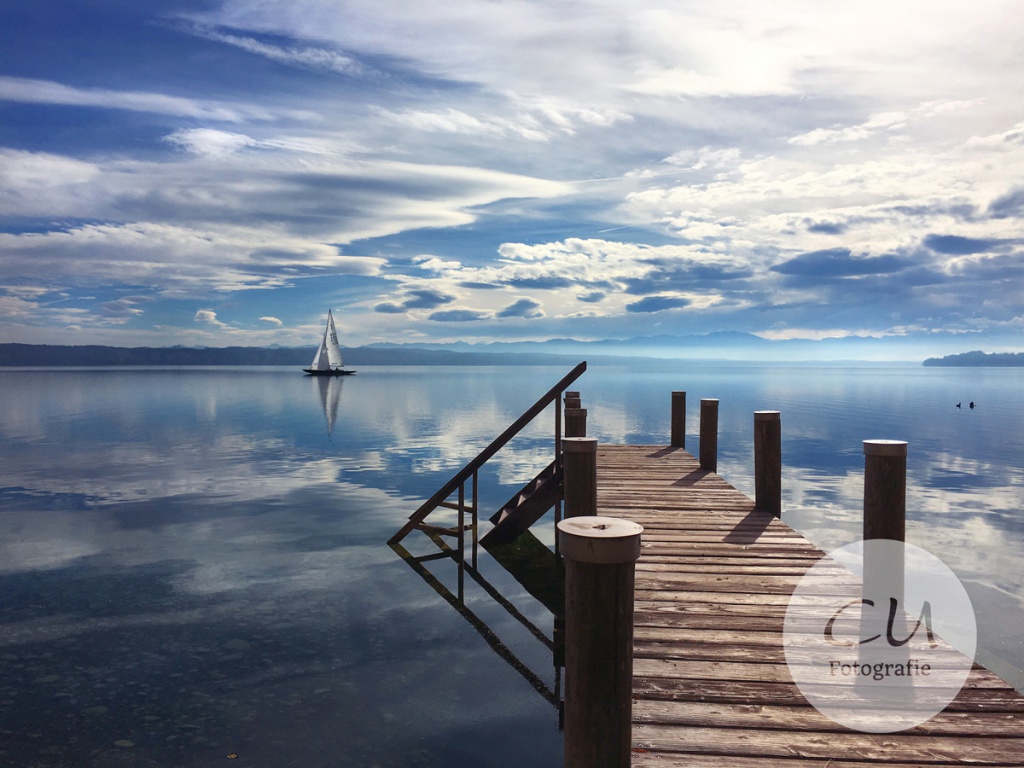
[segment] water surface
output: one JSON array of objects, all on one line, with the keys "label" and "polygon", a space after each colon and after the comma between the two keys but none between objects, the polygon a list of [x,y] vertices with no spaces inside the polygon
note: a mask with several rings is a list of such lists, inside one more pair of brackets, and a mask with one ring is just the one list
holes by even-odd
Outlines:
[{"label": "water surface", "polygon": [[[355,377],[322,381],[285,369],[0,370],[0,764],[45,766],[241,765],[308,766],[558,766],[562,748],[553,696],[561,689],[548,644],[552,614],[505,569],[481,552],[481,583],[464,578],[461,603],[454,563],[434,560],[424,578],[384,543],[416,507],[565,373],[562,368],[366,367]],[[864,438],[905,439],[908,443],[908,539],[940,556],[965,581],[978,611],[983,660],[1021,685],[1024,576],[1019,562],[1024,542],[1020,369],[928,369],[917,367],[722,366],[692,363],[643,367],[593,367],[578,381],[592,434],[604,442],[666,444],[671,390],[689,392],[689,449],[695,451],[700,397],[720,399],[719,472],[740,489],[752,494],[752,411],[782,410],[784,519],[826,550],[859,539]],[[486,517],[552,458],[551,410],[488,465],[480,478],[480,502]],[[417,555],[437,548],[419,533],[405,541]],[[550,520],[536,533],[550,543]]]}]

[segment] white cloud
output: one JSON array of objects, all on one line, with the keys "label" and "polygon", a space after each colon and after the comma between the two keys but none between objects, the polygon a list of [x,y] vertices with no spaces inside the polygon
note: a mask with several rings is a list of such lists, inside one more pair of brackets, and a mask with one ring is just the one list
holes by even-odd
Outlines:
[{"label": "white cloud", "polygon": [[358,61],[340,52],[320,47],[302,46],[282,46],[269,44],[252,38],[229,34],[207,29],[197,29],[196,33],[208,39],[228,44],[257,55],[285,64],[349,75],[360,75],[365,70]]},{"label": "white cloud", "polygon": [[[467,224],[476,218],[470,209],[508,198],[552,197],[570,190],[568,185],[490,169],[389,161],[353,160],[342,155],[318,154],[315,145],[301,145],[297,152],[285,138],[255,141],[241,135],[212,131],[190,131],[176,136],[201,154],[177,162],[111,161],[99,166],[53,156],[19,152],[0,155],[9,161],[2,193],[7,215],[85,217],[117,221],[150,218],[193,228],[212,221],[217,228],[236,226],[341,244],[401,232],[409,229]],[[253,144],[274,150],[242,156],[233,149]]]},{"label": "white cloud", "polygon": [[149,223],[131,223],[122,225],[86,225],[53,232],[16,234],[0,233],[0,280],[15,282],[31,274],[54,285],[102,286],[122,283],[155,286],[166,294],[184,294],[280,287],[294,278],[276,268],[268,269],[266,253],[276,260],[297,265],[328,267],[336,273],[372,276],[378,274],[384,261],[377,257],[340,256],[336,247],[268,231],[217,226],[201,229]]},{"label": "white cloud", "polygon": [[238,123],[251,120],[262,121],[279,119],[285,117],[296,119],[314,119],[317,114],[309,111],[285,110],[277,111],[254,105],[185,98],[157,93],[122,91],[99,88],[80,88],[46,80],[0,76],[0,100],[19,102],[101,108],[142,112],[222,122]]},{"label": "white cloud", "polygon": [[486,123],[464,112],[449,107],[438,111],[415,110],[393,111],[381,108],[375,110],[383,119],[418,130],[465,134],[488,134],[494,136],[504,135],[506,131],[503,127],[494,123]]},{"label": "white cloud", "polygon": [[608,316],[620,315],[645,294],[667,295],[694,309],[703,309],[722,302],[717,289],[699,285],[699,275],[717,274],[726,280],[744,275],[746,266],[741,259],[694,245],[651,246],[594,239],[570,239],[533,245],[521,243],[503,243],[499,249],[500,260],[492,265],[475,266],[433,258],[422,258],[418,265],[426,274],[424,285],[459,287],[463,300],[451,311],[494,307],[494,290],[499,287],[517,296],[498,316],[564,318],[594,316],[595,296],[601,296],[601,314]]},{"label": "white cloud", "polygon": [[36,153],[9,149],[0,149],[0,190],[15,190],[20,194],[40,188],[49,189],[86,183],[94,179],[102,172],[96,164],[54,154],[40,152]]},{"label": "white cloud", "polygon": [[809,146],[825,143],[851,142],[871,138],[884,131],[896,132],[908,127],[908,122],[927,120],[937,117],[947,117],[953,113],[978,107],[984,103],[983,99],[957,101],[941,100],[926,102],[907,112],[898,111],[875,114],[862,123],[849,126],[836,125],[829,128],[818,128],[803,134],[790,138],[789,143],[794,145]]},{"label": "white cloud", "polygon": [[260,321],[268,323],[278,327],[283,326],[283,322],[279,319],[275,317],[271,316],[264,316],[259,318]]},{"label": "white cloud", "polygon": [[137,308],[137,300],[127,299],[118,299],[100,303],[99,307],[101,316],[109,323],[118,324],[124,324],[135,318],[144,314],[144,310]]},{"label": "white cloud", "polygon": [[843,5],[792,0],[769,4],[754,0],[725,3],[682,2],[668,5],[657,0],[641,0],[625,5],[614,0],[584,0],[568,6],[527,3],[481,3],[474,0],[453,0],[442,7],[405,0],[382,4],[369,0],[347,0],[341,13],[336,4],[315,0],[267,0],[258,4],[229,0],[218,11],[196,16],[205,23],[308,40],[328,41],[345,52],[398,57],[435,76],[482,84],[495,93],[543,96],[552,100],[634,113],[661,109],[656,101],[638,101],[637,94],[664,99],[688,96],[790,95],[817,88],[821,94],[841,92],[876,93],[883,102],[893,93],[922,95],[927,99],[949,98],[948,92],[977,96],[979,84],[996,78],[1008,84],[1014,80],[1018,18],[1013,0],[990,0],[968,6],[951,0],[912,0],[900,3]]},{"label": "white cloud", "polygon": [[22,319],[29,318],[35,315],[39,309],[39,303],[31,296],[20,295],[7,287],[0,295],[0,318],[4,319],[7,324]]},{"label": "white cloud", "polygon": [[202,309],[195,312],[194,320],[197,322],[209,324],[221,328],[227,328],[227,325],[217,319],[217,313],[212,310],[206,309]]},{"label": "white cloud", "polygon": [[167,136],[166,140],[195,154],[212,157],[224,157],[234,153],[246,147],[261,146],[260,142],[246,135],[238,133],[221,131],[208,129],[182,129]]},{"label": "white cloud", "polygon": [[1017,151],[1024,146],[1024,121],[1018,123],[1008,130],[997,134],[985,136],[975,136],[968,140],[967,146],[973,149],[1003,151]]},{"label": "white cloud", "polygon": [[741,157],[741,149],[734,147],[719,149],[706,146],[699,149],[687,149],[681,150],[666,158],[663,162],[673,165],[682,166],[691,170],[703,170],[707,168],[718,169],[735,165],[736,161]]},{"label": "white cloud", "polygon": [[[567,185],[485,169],[392,162],[353,161],[342,154],[319,153],[317,144],[278,139],[256,140],[244,135],[206,129],[178,133],[174,139],[198,152],[173,162],[110,161],[92,164],[51,154],[0,151],[0,202],[8,216],[97,219],[110,223],[71,226],[47,232],[0,233],[4,256],[0,263],[0,278],[10,285],[40,274],[53,284],[74,283],[100,284],[109,280],[164,286],[166,290],[235,290],[286,285],[297,268],[328,268],[337,273],[377,276],[386,261],[381,257],[342,254],[338,245],[418,228],[465,225],[475,220],[474,208],[506,198],[552,197],[569,189]],[[239,147],[262,147],[258,154],[239,154]]]},{"label": "white cloud", "polygon": [[516,135],[529,140],[544,140],[548,137],[546,133],[538,128],[536,122],[530,119],[503,122],[492,119],[484,121],[466,113],[452,108],[434,111],[418,110],[393,111],[377,107],[376,113],[385,120],[420,131],[496,137]]},{"label": "white cloud", "polygon": [[[1001,152],[1016,137],[1016,129],[981,140],[969,139],[926,150],[920,141],[894,145],[876,142],[869,152],[833,153],[823,157],[799,147],[766,156],[721,163],[714,177],[652,187],[627,195],[623,213],[629,220],[659,222],[677,236],[702,242],[713,240],[730,251],[764,261],[777,249],[790,253],[836,246],[836,233],[842,233],[841,245],[877,255],[915,246],[928,232],[944,233],[951,228],[968,237],[1013,237],[1014,220],[965,222],[969,211],[983,212],[991,201],[1013,189],[1024,170],[1024,158],[1007,157],[994,164],[993,151]],[[897,114],[866,123],[893,125],[900,121]],[[834,226],[816,230],[808,225],[812,222],[832,222]],[[670,158],[670,162],[688,162],[694,155]],[[929,122],[914,130],[925,132],[933,130]]]}]

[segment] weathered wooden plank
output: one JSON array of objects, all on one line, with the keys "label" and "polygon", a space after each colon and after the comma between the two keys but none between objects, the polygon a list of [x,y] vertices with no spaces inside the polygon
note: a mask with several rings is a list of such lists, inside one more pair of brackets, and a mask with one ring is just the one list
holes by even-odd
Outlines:
[{"label": "weathered wooden plank", "polygon": [[653,577],[675,575],[698,575],[727,574],[749,576],[789,576],[802,577],[810,567],[797,561],[783,561],[778,563],[764,562],[759,559],[756,564],[743,565],[721,561],[725,558],[705,558],[701,559],[691,558],[684,560],[680,558],[659,561],[651,557],[637,563],[637,571],[648,573]]},{"label": "weathered wooden plank", "polygon": [[[681,613],[670,615],[666,618],[656,612],[642,613],[638,611],[634,617],[634,625],[637,630],[650,628],[665,629],[669,631],[684,630],[711,631],[741,631],[782,633],[784,621],[782,617],[763,617],[756,611],[743,615],[720,613],[709,611],[702,613]],[[715,629],[707,629],[711,625]]]},{"label": "weathered wooden plank", "polygon": [[[730,572],[722,573],[702,573],[658,571],[645,571],[641,582],[646,590],[737,592],[741,593],[778,594],[791,595],[802,576],[791,574],[751,574]],[[850,595],[850,578],[838,577],[834,580],[828,581],[824,578],[815,581],[816,594]]]},{"label": "weathered wooden plank", "polygon": [[[723,727],[775,729],[798,728],[804,730],[850,732],[846,728],[837,724],[811,706],[787,706],[760,704],[732,704],[683,701],[657,701],[640,699],[633,705],[634,721],[654,725],[675,725],[691,727]],[[926,722],[901,732],[907,734],[983,735],[1020,737],[1024,729],[1024,712],[948,712],[943,712]]]},{"label": "weathered wooden plank", "polygon": [[933,764],[962,765],[966,753],[972,765],[1019,764],[1024,751],[1024,738],[965,736],[943,739],[929,735],[887,734],[805,731],[797,729],[776,730],[717,727],[670,727],[638,723],[634,725],[634,747],[653,751],[720,754],[772,758],[852,759]]},{"label": "weathered wooden plank", "polygon": [[722,628],[705,620],[704,625],[697,628],[688,628],[677,626],[652,626],[635,619],[634,640],[637,645],[644,643],[676,643],[684,647],[694,644],[698,644],[714,648],[720,645],[734,645],[744,647],[749,645],[760,646],[769,645],[781,647],[782,639],[782,622],[774,622],[774,629],[762,630],[749,629],[745,626],[743,630],[731,630]]},{"label": "weathered wooden plank", "polygon": [[[746,548],[777,547],[781,545],[795,550],[792,557],[803,560],[815,561],[823,558],[824,554],[804,539],[797,539],[791,536],[755,535],[729,528],[711,531],[706,529],[695,533],[672,532],[667,529],[649,528],[645,525],[645,531],[650,533],[646,540],[648,544],[656,542],[661,545],[679,541],[732,547],[737,549]],[[681,522],[679,526],[686,526],[685,522]],[[727,552],[719,556],[728,556]]]},{"label": "weathered wooden plank", "polygon": [[[755,547],[724,541],[687,542],[683,541],[649,540],[641,544],[641,552],[644,556],[637,566],[647,570],[656,570],[659,564],[677,567],[688,565],[734,565],[745,571],[751,567],[777,567],[786,566],[800,569],[803,573],[820,561],[823,568],[833,569],[833,564],[805,545],[781,545],[767,541]],[[757,562],[750,562],[751,557],[757,558]]]},{"label": "weathered wooden plank", "polygon": [[713,558],[697,554],[679,555],[658,555],[644,552],[644,557],[637,564],[637,571],[655,571],[662,570],[678,572],[726,572],[765,573],[794,571],[803,573],[817,561],[812,558],[804,559],[782,557],[774,558],[759,558],[753,563],[747,558],[726,556]]},{"label": "weathered wooden plank", "polygon": [[[780,636],[752,639],[743,644],[713,643],[702,642],[698,640],[688,643],[675,640],[663,642],[635,641],[634,646],[634,659],[644,658],[666,660],[709,661],[755,663],[772,663],[785,664],[786,660],[784,650],[779,642]],[[755,633],[763,636],[771,633]]]},{"label": "weathered wooden plank", "polygon": [[674,602],[727,602],[743,604],[774,605],[783,606],[783,612],[789,601],[789,596],[785,594],[756,594],[732,592],[697,591],[656,589],[646,589],[646,583],[638,582],[635,594],[636,600],[647,601]]},{"label": "weathered wooden plank", "polygon": [[[806,701],[794,683],[685,678],[634,677],[634,697],[638,699],[665,700],[684,700],[749,704],[768,704],[805,705]],[[1024,712],[1024,697],[1012,689],[994,688],[963,688],[946,710],[952,711]]]},{"label": "weathered wooden plank", "polygon": [[799,549],[791,547],[778,548],[765,546],[754,549],[732,545],[703,545],[657,542],[642,542],[641,548],[642,556],[641,562],[675,561],[733,562],[737,557],[748,561],[752,558],[771,564],[779,560],[802,559],[808,562],[808,567],[821,558],[820,554],[812,548]]},{"label": "weathered wooden plank", "polygon": [[[879,768],[880,764],[876,761],[844,760],[830,759],[826,761],[818,758],[799,759],[801,758],[785,759],[774,758],[769,762],[759,757],[741,757],[733,755],[696,754],[692,753],[665,753],[642,748],[634,748],[632,756],[632,768],[769,768],[840,768]],[[886,761],[883,768],[923,768],[921,763],[894,762]],[[1020,768],[1021,763],[1016,762],[991,766],[991,768]]]}]

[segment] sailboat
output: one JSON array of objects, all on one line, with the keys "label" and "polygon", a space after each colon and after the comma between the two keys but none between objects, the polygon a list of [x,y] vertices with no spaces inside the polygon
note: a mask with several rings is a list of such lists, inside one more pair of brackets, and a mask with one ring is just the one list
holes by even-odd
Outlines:
[{"label": "sailboat", "polygon": [[355,370],[344,370],[342,360],[341,351],[333,318],[332,310],[329,310],[326,326],[321,343],[309,368],[303,369],[305,373],[312,375],[337,376],[354,374]]}]

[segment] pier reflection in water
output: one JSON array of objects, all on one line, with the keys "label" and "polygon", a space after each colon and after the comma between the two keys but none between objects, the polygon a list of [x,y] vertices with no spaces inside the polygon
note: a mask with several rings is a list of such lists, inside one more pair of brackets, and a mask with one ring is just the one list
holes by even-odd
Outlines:
[{"label": "pier reflection in water", "polygon": [[[426,531],[390,546],[430,587],[470,623],[496,654],[524,678],[541,696],[558,710],[560,727],[562,668],[564,664],[564,636],[561,630],[564,619],[564,571],[561,559],[528,530],[512,542],[488,547],[485,562],[502,567],[525,589],[527,596],[543,606],[550,612],[554,629],[550,636],[525,614],[511,598],[505,596],[481,572],[479,546],[475,539],[471,542],[468,561],[463,550],[452,547],[439,531]],[[472,598],[467,600],[467,577],[483,594],[502,608],[552,654],[551,684],[547,682],[515,653],[471,608]],[[412,554],[405,543],[417,550],[424,549],[425,554]],[[454,593],[442,580],[455,580]],[[430,566],[446,572],[435,575]]]}]

